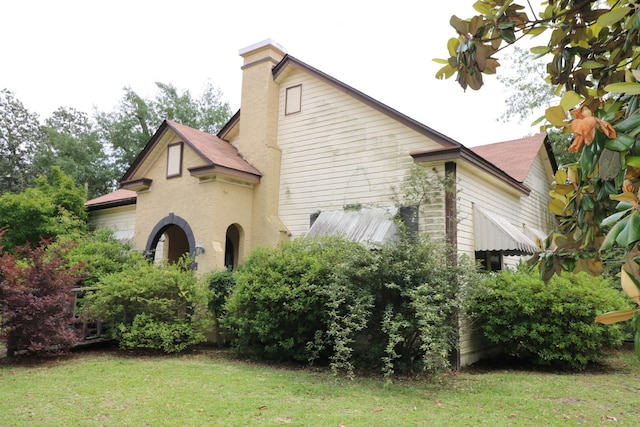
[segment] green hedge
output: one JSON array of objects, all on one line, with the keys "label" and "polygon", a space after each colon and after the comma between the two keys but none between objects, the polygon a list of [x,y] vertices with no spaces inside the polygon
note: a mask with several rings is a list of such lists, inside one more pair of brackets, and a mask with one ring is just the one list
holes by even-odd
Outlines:
[{"label": "green hedge", "polygon": [[545,284],[535,272],[522,268],[516,271],[505,271],[499,274],[489,276],[469,295],[468,310],[474,321],[488,340],[503,347],[508,354],[537,365],[576,370],[584,369],[589,363],[602,360],[604,348],[619,346],[625,337],[622,325],[604,325],[593,322],[596,316],[609,311],[629,309],[627,299],[611,286],[606,279],[590,276],[585,273],[575,274],[568,273],[554,276]]}]

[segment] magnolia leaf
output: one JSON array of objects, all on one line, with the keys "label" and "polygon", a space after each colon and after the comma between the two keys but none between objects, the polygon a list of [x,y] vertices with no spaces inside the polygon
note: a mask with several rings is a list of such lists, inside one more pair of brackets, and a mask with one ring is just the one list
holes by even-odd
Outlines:
[{"label": "magnolia leaf", "polygon": [[640,126],[640,111],[638,110],[626,118],[613,126],[617,132],[628,132]]},{"label": "magnolia leaf", "polygon": [[456,71],[452,66],[448,64],[444,66],[439,70],[438,71],[435,76],[438,79],[447,79],[451,77]]},{"label": "magnolia leaf", "polygon": [[613,83],[605,86],[604,90],[611,93],[620,93],[632,95],[636,95],[640,94],[640,83],[628,82],[620,82],[618,83]]},{"label": "magnolia leaf", "polygon": [[633,310],[621,311],[616,311],[610,312],[600,315],[595,318],[595,323],[610,324],[626,321],[630,319],[634,316],[638,309],[631,309]]},{"label": "magnolia leaf", "polygon": [[536,55],[544,55],[550,52],[551,50],[551,48],[547,46],[538,46],[530,49],[531,53],[535,54]]},{"label": "magnolia leaf", "polygon": [[565,125],[566,115],[566,111],[560,106],[553,106],[545,110],[545,118],[556,127],[562,127]]},{"label": "magnolia leaf", "polygon": [[453,15],[450,20],[450,24],[459,34],[467,36],[466,35],[470,33],[469,32],[469,22],[461,19],[454,15]]},{"label": "magnolia leaf", "polygon": [[601,227],[608,227],[615,223],[616,223],[621,219],[628,214],[630,209],[626,209],[626,210],[618,212],[615,213],[605,218],[600,224]]},{"label": "magnolia leaf", "polygon": [[433,58],[432,61],[441,64],[447,64],[449,63],[448,60],[439,58]]},{"label": "magnolia leaf", "polygon": [[575,188],[574,185],[570,184],[560,184],[555,186],[553,190],[549,193],[554,197],[560,196],[566,198],[566,196],[575,192]]},{"label": "magnolia leaf", "polygon": [[600,178],[606,181],[615,178],[618,174],[620,170],[620,153],[617,151],[613,151],[605,147],[602,152],[600,158],[598,162],[600,171]]},{"label": "magnolia leaf", "polygon": [[640,297],[640,290],[638,280],[632,274],[627,271],[624,266],[621,269],[621,286],[625,293],[631,298],[635,300],[636,298]]},{"label": "magnolia leaf", "polygon": [[447,43],[447,48],[450,55],[450,56],[455,57],[457,56],[457,52],[461,42],[459,38],[450,38]]},{"label": "magnolia leaf", "polygon": [[635,193],[631,192],[624,192],[620,194],[610,194],[609,196],[611,200],[615,200],[621,202],[627,201],[628,202],[635,202],[639,201]]},{"label": "magnolia leaf", "polygon": [[594,60],[586,60],[588,61],[584,61],[581,65],[582,68],[587,69],[593,69],[602,68],[606,65]]},{"label": "magnolia leaf", "polygon": [[635,69],[631,69],[633,70],[630,70],[633,76],[636,80],[640,80],[640,70]]},{"label": "magnolia leaf", "polygon": [[561,216],[568,216],[571,214],[567,212],[567,204],[562,201],[558,199],[555,198],[550,201],[548,205],[549,209],[554,215]]},{"label": "magnolia leaf", "polygon": [[634,210],[628,218],[628,220],[620,221],[625,223],[625,226],[621,232],[617,235],[616,241],[620,246],[627,247],[640,240],[640,214]]},{"label": "magnolia leaf", "polygon": [[615,8],[609,12],[605,13],[598,18],[596,24],[602,27],[608,27],[618,22],[624,18],[633,8],[627,7],[618,7],[620,8]]},{"label": "magnolia leaf", "polygon": [[538,26],[540,27],[535,27],[528,29],[527,28],[524,32],[524,34],[529,35],[534,37],[541,34],[548,29],[547,28],[547,27]]},{"label": "magnolia leaf", "polygon": [[626,151],[633,147],[635,143],[635,138],[630,136],[623,133],[617,133],[616,138],[608,140],[604,146],[611,151],[620,152]]},{"label": "magnolia leaf", "polygon": [[567,172],[563,169],[558,169],[555,175],[555,180],[557,184],[564,184],[567,180]]},{"label": "magnolia leaf", "polygon": [[640,168],[640,156],[627,156],[626,159],[626,165],[638,168]]},{"label": "magnolia leaf", "polygon": [[615,225],[611,229],[606,235],[605,238],[600,247],[600,251],[604,251],[610,249],[616,241],[618,237],[621,232],[625,227],[628,221],[628,218],[625,218],[620,221],[615,223]]},{"label": "magnolia leaf", "polygon": [[484,15],[490,15],[491,13],[491,9],[485,2],[481,1],[478,1],[473,4],[473,8],[478,12]]},{"label": "magnolia leaf", "polygon": [[560,106],[562,107],[564,111],[569,111],[582,101],[583,97],[577,93],[573,91],[567,91],[562,97],[560,102]]}]

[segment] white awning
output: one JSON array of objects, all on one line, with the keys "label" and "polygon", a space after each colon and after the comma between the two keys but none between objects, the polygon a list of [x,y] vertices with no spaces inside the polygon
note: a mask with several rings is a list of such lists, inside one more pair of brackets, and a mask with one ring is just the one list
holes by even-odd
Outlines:
[{"label": "white awning", "polygon": [[518,227],[513,225],[505,218],[498,214],[479,207],[474,204],[474,229],[475,251],[499,251],[506,255],[520,255],[538,253],[540,249],[533,240],[526,236]]},{"label": "white awning", "polygon": [[369,247],[374,247],[383,244],[390,239],[397,239],[397,229],[393,219],[395,212],[395,208],[386,209],[382,208],[363,208],[359,210],[347,210],[325,211],[321,212],[306,235],[310,237],[327,235],[332,236],[341,236],[353,241],[363,244]]}]

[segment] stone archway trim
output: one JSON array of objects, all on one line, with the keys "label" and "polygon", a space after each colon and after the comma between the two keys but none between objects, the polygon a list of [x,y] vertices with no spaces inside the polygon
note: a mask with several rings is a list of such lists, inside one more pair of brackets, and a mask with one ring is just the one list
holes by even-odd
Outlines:
[{"label": "stone archway trim", "polygon": [[188,242],[190,254],[194,255],[196,243],[194,235],[191,228],[187,222],[187,221],[171,212],[170,214],[158,222],[151,232],[146,244],[145,251],[147,253],[157,246],[157,244],[165,229],[172,225],[175,225],[181,228],[185,233]]}]

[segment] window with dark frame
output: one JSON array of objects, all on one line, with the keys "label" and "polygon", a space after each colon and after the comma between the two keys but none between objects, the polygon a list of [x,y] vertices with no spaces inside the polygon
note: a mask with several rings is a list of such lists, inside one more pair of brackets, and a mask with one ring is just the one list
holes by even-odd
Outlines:
[{"label": "window with dark frame", "polygon": [[300,112],[301,110],[301,92],[302,84],[293,86],[286,89],[285,109],[285,115],[288,115]]},{"label": "window with dark frame", "polygon": [[167,149],[167,172],[166,176],[169,178],[181,176],[182,172],[182,162],[183,146],[182,142],[174,144],[170,144]]},{"label": "window with dark frame", "polygon": [[502,262],[503,260],[502,253],[497,251],[475,251],[475,259],[480,265],[481,270],[486,271],[502,271]]}]

